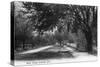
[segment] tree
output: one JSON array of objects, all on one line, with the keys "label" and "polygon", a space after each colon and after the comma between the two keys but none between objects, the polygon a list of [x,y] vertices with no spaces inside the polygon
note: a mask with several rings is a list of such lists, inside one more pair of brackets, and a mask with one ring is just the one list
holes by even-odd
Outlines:
[{"label": "tree", "polygon": [[[28,15],[24,13],[23,9],[22,11],[23,7],[19,7],[22,9],[18,10],[17,9],[18,5],[17,7],[14,1],[14,5],[16,9],[14,9],[13,13],[16,15],[13,16],[14,20],[14,26],[15,40],[15,46],[18,46],[19,42],[19,41],[23,43],[23,50],[25,46],[25,42],[30,39],[31,39],[32,35],[31,34],[34,28],[33,29],[33,24],[31,23],[34,23],[29,21],[31,20],[27,18],[29,14]],[[18,43],[18,44],[17,45],[17,43]]]},{"label": "tree", "polygon": [[[97,17],[96,19],[97,13],[97,7],[91,6],[72,6],[72,9],[75,15],[75,21],[72,25],[73,29],[73,31],[78,31],[76,30],[81,29],[85,35],[86,40],[87,42],[87,46],[86,51],[87,49],[88,53],[91,53],[93,49],[92,48],[92,37],[91,24],[96,23],[97,23],[96,20],[97,22]],[[93,20],[95,19],[93,18],[94,16],[96,21],[94,22]]]},{"label": "tree", "polygon": [[30,17],[32,22],[35,21],[34,24],[35,29],[37,29],[37,31],[41,34],[43,34],[43,32],[49,30],[53,30],[54,27],[56,27],[59,21],[59,19],[64,18],[62,17],[66,16],[66,12],[67,14],[66,10],[70,8],[69,7],[68,5],[64,5],[56,4],[58,5],[54,4],[50,4],[38,3],[27,2],[23,2],[23,4],[24,6],[22,7],[26,8],[27,12],[25,13],[31,12],[32,9],[36,11],[36,16],[35,17],[37,18],[33,19],[34,17],[32,16],[35,14],[31,14],[33,15],[29,17],[29,19]]}]

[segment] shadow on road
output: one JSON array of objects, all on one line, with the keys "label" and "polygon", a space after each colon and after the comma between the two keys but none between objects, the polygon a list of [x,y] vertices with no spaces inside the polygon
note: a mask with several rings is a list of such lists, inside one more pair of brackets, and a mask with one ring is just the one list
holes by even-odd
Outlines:
[{"label": "shadow on road", "polygon": [[47,59],[56,59],[60,58],[58,59],[63,58],[70,58],[74,57],[71,52],[67,51],[68,52],[41,52],[30,54],[21,55],[19,54],[20,55],[15,55],[15,60],[41,60],[44,59],[42,60]]}]

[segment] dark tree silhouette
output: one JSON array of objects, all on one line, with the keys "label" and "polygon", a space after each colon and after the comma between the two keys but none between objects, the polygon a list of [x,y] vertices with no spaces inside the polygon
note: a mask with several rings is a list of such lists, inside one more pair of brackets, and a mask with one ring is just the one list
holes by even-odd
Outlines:
[{"label": "dark tree silhouette", "polygon": [[[90,53],[91,53],[93,49],[92,48],[92,37],[91,24],[96,23],[97,23],[96,20],[97,22],[97,17],[96,19],[97,13],[97,7],[91,6],[76,6],[74,7],[73,5],[73,9],[72,9],[75,14],[75,22],[73,24],[73,29],[74,31],[80,29],[82,30],[85,35],[87,42],[87,46],[86,50]],[[94,19],[95,16],[95,21],[93,21]]]}]

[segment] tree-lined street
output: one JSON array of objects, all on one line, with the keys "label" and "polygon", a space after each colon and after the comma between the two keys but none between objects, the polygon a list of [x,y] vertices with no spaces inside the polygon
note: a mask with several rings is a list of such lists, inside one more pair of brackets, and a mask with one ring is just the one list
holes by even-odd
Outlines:
[{"label": "tree-lined street", "polygon": [[25,2],[12,2],[11,16],[14,20],[14,43],[15,41],[14,45],[15,59],[18,60],[30,59],[31,60],[41,58],[39,59],[54,58],[64,58],[62,57],[70,58],[77,57],[77,55],[81,56],[83,55],[84,57],[84,54],[88,56],[88,55],[95,56],[97,55],[97,6],[90,6],[78,5],[74,5],[68,4],[70,5],[63,4],[59,4],[43,3]]}]

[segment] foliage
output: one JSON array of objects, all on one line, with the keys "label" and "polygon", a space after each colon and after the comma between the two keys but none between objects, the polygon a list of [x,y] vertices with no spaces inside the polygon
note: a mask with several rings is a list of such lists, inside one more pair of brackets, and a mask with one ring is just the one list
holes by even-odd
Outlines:
[{"label": "foliage", "polygon": [[[41,3],[25,2],[20,2],[22,3],[22,7],[21,8],[25,9],[23,10],[19,10],[17,16],[15,16],[15,33],[17,40],[18,38],[21,39],[22,37],[22,41],[24,41],[28,39],[30,39],[32,40],[32,44],[37,45],[38,43],[38,45],[42,44],[43,45],[48,43],[50,44],[54,44],[55,42],[59,42],[61,45],[64,40],[69,40],[74,42],[78,40],[76,39],[79,39],[81,43],[78,43],[83,45],[83,41],[86,46],[86,51],[91,52],[92,50],[93,39],[95,42],[96,40],[96,38],[95,37],[97,33],[96,31],[92,32],[92,29],[96,30],[97,28],[97,7],[95,6],[91,6],[71,5],[57,4]],[[32,32],[34,31],[36,31],[40,34],[38,36],[34,37]],[[50,31],[54,32],[54,33],[53,35],[44,34],[44,32],[48,32],[46,31]],[[56,28],[57,26],[57,28],[56,32],[53,31],[55,30],[53,29]],[[81,31],[79,34],[79,30],[81,30]],[[74,32],[75,34],[75,35],[73,34]],[[45,35],[44,37],[42,36]]]}]

